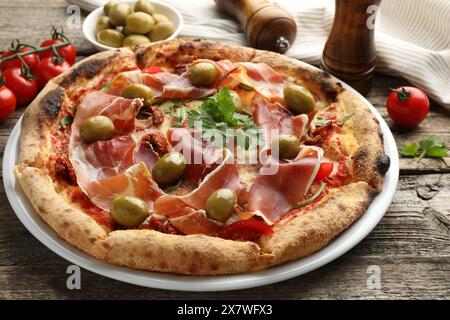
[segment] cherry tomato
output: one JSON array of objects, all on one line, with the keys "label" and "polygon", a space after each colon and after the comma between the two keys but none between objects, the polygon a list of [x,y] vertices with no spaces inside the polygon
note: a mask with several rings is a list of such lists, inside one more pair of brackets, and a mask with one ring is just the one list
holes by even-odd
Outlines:
[{"label": "cherry tomato", "polygon": [[219,237],[226,239],[248,241],[255,241],[259,239],[263,235],[268,235],[273,233],[272,229],[269,225],[262,221],[249,219],[250,220],[241,220],[230,224],[224,227],[219,233]]},{"label": "cherry tomato", "polygon": [[150,74],[154,74],[162,72],[164,72],[163,70],[157,67],[151,67],[147,68],[144,68],[142,71],[142,73]]},{"label": "cherry tomato", "polygon": [[59,63],[55,62],[53,57],[49,57],[43,59],[37,68],[36,73],[39,84],[41,88],[45,86],[49,80],[71,68],[70,64],[66,61]]},{"label": "cherry tomato", "polygon": [[16,98],[14,93],[10,89],[3,85],[4,86],[0,86],[0,121],[2,121],[8,118],[14,111],[16,107]]},{"label": "cherry tomato", "polygon": [[21,68],[17,67],[12,67],[14,68],[9,68],[4,71],[3,74],[5,82],[4,84],[12,91],[13,91],[16,97],[17,106],[24,106],[29,104],[35,97],[37,95],[38,89],[37,81],[33,79],[26,78],[22,75]]},{"label": "cherry tomato", "polygon": [[333,169],[333,163],[329,162],[322,162],[320,165],[319,169],[315,178],[314,181],[322,181],[325,179],[332,173]]},{"label": "cherry tomato", "polygon": [[412,87],[401,87],[393,91],[389,96],[387,102],[387,111],[393,121],[399,125],[406,127],[412,127],[416,126],[424,120],[429,112],[430,103],[426,94],[419,89]]},{"label": "cherry tomato", "polygon": [[[31,71],[35,71],[39,63],[39,60],[37,54],[32,53],[34,54],[27,55],[22,57],[22,58],[30,69]],[[5,61],[4,62],[0,64],[0,68],[1,70],[5,70],[9,68],[17,67],[21,67],[22,64],[21,61],[17,58],[14,59]],[[30,48],[24,48],[17,51],[18,52],[11,51],[9,50],[4,52],[0,57],[0,59],[19,53],[27,52],[31,50]]]},{"label": "cherry tomato", "polygon": [[[74,65],[76,58],[76,50],[75,46],[71,44],[66,46],[57,48],[59,55],[60,58],[64,58],[70,65]],[[45,47],[65,42],[65,41],[58,39],[50,39],[43,41],[40,46],[41,47]],[[48,49],[50,50],[46,50],[39,53],[40,59],[43,60],[46,58],[51,57],[53,54],[53,49]]]}]

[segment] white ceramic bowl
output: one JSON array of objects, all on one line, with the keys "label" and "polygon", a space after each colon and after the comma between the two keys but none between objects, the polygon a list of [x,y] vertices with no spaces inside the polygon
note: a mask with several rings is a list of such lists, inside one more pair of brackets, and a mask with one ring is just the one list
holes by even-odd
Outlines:
[{"label": "white ceramic bowl", "polygon": [[[89,14],[84,21],[83,26],[83,33],[87,40],[91,43],[100,51],[111,50],[109,49],[116,49],[102,44],[97,41],[95,32],[96,24],[99,18],[99,17],[103,15],[103,7],[99,7]],[[173,23],[175,31],[167,40],[176,38],[180,31],[182,27],[183,23],[183,19],[181,13],[171,5],[156,1],[151,0],[150,2],[153,4],[156,13],[163,14]],[[119,1],[121,2],[131,4],[134,8],[135,1]]]}]

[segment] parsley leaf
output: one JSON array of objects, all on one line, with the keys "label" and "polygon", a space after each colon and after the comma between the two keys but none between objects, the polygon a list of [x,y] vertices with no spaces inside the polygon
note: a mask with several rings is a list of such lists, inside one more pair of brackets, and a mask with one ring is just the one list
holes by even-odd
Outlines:
[{"label": "parsley leaf", "polygon": [[215,100],[217,104],[217,108],[220,113],[227,124],[234,126],[236,122],[233,116],[235,112],[235,105],[234,105],[232,97],[228,88],[224,88],[218,92],[215,96]]},{"label": "parsley leaf", "polygon": [[188,110],[189,127],[196,127],[200,122],[203,139],[215,143],[217,147],[222,147],[233,141],[233,139],[237,140],[238,145],[248,150],[251,141],[256,141],[260,146],[262,137],[258,137],[257,127],[252,118],[248,115],[236,112],[233,99],[228,88],[222,88],[216,95],[205,100],[198,109]]},{"label": "parsley leaf", "polygon": [[70,115],[68,115],[66,116],[60,120],[60,125],[64,128],[65,128],[69,125],[73,123],[73,117]]},{"label": "parsley leaf", "polygon": [[423,157],[422,153],[428,157],[437,158],[442,158],[446,156],[447,154],[447,148],[444,142],[440,139],[436,137],[432,137],[428,138],[425,138],[420,141],[419,145],[420,149],[422,152],[421,157]]},{"label": "parsley leaf", "polygon": [[418,153],[418,145],[415,143],[411,144],[410,144],[402,146],[399,151],[400,154],[405,157],[416,157],[416,156]]},{"label": "parsley leaf", "polygon": [[418,143],[414,143],[402,146],[399,151],[400,154],[405,157],[413,157],[418,159],[419,162],[423,157],[431,158],[442,158],[447,156],[448,152],[446,144],[439,138],[435,137],[425,137]]},{"label": "parsley leaf", "polygon": [[171,101],[166,102],[168,103],[163,103],[160,108],[161,110],[164,114],[169,114],[173,112],[175,110],[181,107],[182,107],[182,102],[181,104],[180,100],[173,100]]},{"label": "parsley leaf", "polygon": [[174,127],[179,127],[186,121],[188,114],[187,110],[185,107],[181,107],[177,109],[175,115],[176,123],[175,121]]}]

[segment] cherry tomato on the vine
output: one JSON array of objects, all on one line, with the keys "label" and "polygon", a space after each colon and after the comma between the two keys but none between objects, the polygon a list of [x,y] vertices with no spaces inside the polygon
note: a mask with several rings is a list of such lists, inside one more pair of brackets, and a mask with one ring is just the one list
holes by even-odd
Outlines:
[{"label": "cherry tomato on the vine", "polygon": [[[37,54],[33,53],[33,54],[26,55],[22,57],[22,58],[27,65],[30,69],[32,71],[36,70],[36,68],[39,64],[39,60]],[[20,60],[17,58],[14,59],[5,61],[0,64],[0,68],[2,71],[7,69],[9,68],[18,67],[20,68],[22,64]],[[17,51],[17,52],[9,50],[5,51],[2,55],[1,53],[0,59],[2,59],[15,54],[17,53],[21,53],[28,52],[32,49],[29,48],[24,48]]]},{"label": "cherry tomato on the vine", "polygon": [[14,93],[10,89],[3,85],[1,85],[0,88],[0,121],[2,121],[8,118],[14,111],[16,107],[16,98]]},{"label": "cherry tomato on the vine", "polygon": [[395,123],[405,127],[412,127],[416,126],[424,120],[429,112],[430,103],[426,94],[419,89],[412,87],[402,87],[392,91],[387,100],[387,112]]},{"label": "cherry tomato on the vine", "polygon": [[49,57],[43,59],[37,69],[36,73],[39,84],[41,88],[45,86],[49,80],[55,77],[71,68],[70,64],[66,61],[57,62],[55,57]]},{"label": "cherry tomato on the vine", "polygon": [[36,97],[38,90],[37,80],[30,78],[26,78],[22,73],[21,68],[15,67],[6,69],[3,73],[4,80],[4,84],[12,91],[13,91],[16,97],[17,106],[23,106],[27,105]]},{"label": "cherry tomato on the vine", "polygon": [[[76,50],[75,45],[71,44],[63,47],[56,48],[59,54],[59,58],[63,58],[71,65],[75,64],[76,56]],[[43,41],[40,45],[40,47],[45,47],[58,44],[65,42],[64,40],[56,39],[50,39]],[[42,61],[46,58],[51,57],[54,53],[55,52],[51,49],[47,50],[38,53]]]},{"label": "cherry tomato on the vine", "polygon": [[50,57],[42,60],[36,72],[38,80],[40,87],[44,87],[50,79],[51,79],[70,69],[70,64],[66,61],[57,62],[54,57]]}]

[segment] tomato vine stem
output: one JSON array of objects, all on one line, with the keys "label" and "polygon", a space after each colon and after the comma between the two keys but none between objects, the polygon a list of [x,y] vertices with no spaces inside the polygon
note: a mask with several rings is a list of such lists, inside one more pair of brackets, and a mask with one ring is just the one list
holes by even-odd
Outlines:
[{"label": "tomato vine stem", "polygon": [[44,47],[39,47],[32,49],[29,51],[14,54],[7,57],[3,58],[0,59],[0,64],[6,61],[11,60],[18,58],[20,59],[20,58],[28,55],[33,54],[39,53],[48,50],[54,50],[61,47],[67,46],[72,44],[72,42],[70,41],[66,41],[64,42]]}]

